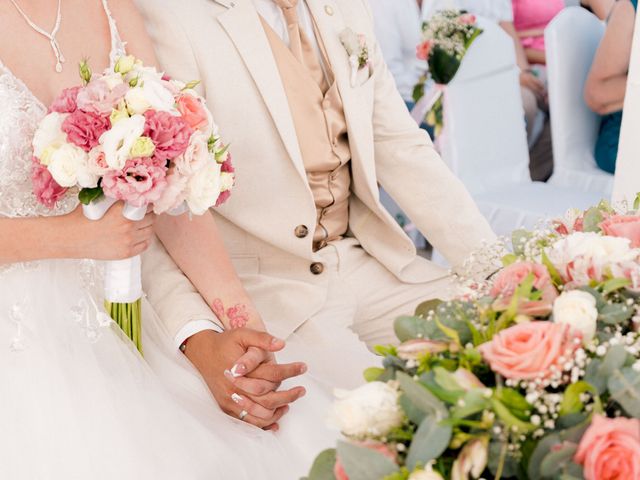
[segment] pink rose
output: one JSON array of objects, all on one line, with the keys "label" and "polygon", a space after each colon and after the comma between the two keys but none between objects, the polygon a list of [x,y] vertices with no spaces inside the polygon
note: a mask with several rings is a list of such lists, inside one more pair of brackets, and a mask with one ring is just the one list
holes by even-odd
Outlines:
[{"label": "pink rose", "polygon": [[417,46],[417,49],[416,54],[418,59],[422,60],[426,60],[429,58],[430,52],[433,46],[433,41],[431,40],[426,40]]},{"label": "pink rose", "polygon": [[77,86],[70,88],[64,89],[58,97],[54,100],[49,109],[50,112],[65,113],[71,113],[75,112],[77,108],[77,104],[76,100],[81,87]]},{"label": "pink rose", "polygon": [[146,120],[145,126],[144,135],[150,137],[156,147],[154,155],[161,161],[165,161],[173,159],[184,153],[187,148],[191,136],[193,131],[189,125],[180,117],[174,116],[167,112],[160,112],[153,110],[147,110],[144,115]]},{"label": "pink rose", "polygon": [[64,196],[67,191],[67,189],[60,186],[54,179],[46,167],[40,164],[39,160],[33,156],[33,165],[32,176],[33,190],[36,197],[39,202],[48,208],[54,208],[58,200]]},{"label": "pink rose", "polygon": [[192,129],[197,130],[206,131],[209,125],[209,118],[205,107],[201,99],[189,94],[183,94],[178,97],[176,101],[176,106],[185,121]]},{"label": "pink rose", "polygon": [[540,377],[545,378],[549,377],[552,366],[558,366],[561,357],[570,358],[580,343],[574,342],[574,338],[580,338],[579,333],[572,333],[569,325],[543,321],[535,321],[519,324],[504,330],[493,337],[492,341],[480,345],[479,350],[492,369],[506,378],[520,380],[533,380]]},{"label": "pink rose", "polygon": [[473,25],[475,24],[477,19],[476,19],[475,15],[467,13],[466,14],[462,14],[458,19],[459,23],[465,25]]},{"label": "pink rose", "polygon": [[631,240],[631,248],[640,248],[640,216],[628,215],[619,215],[610,217],[602,222],[599,225],[605,235],[616,237],[622,237]]},{"label": "pink rose", "polygon": [[147,157],[129,159],[122,171],[108,171],[103,178],[102,187],[106,196],[119,200],[123,200],[134,206],[138,207],[153,203],[159,199],[167,185],[166,175],[167,169],[155,159]]},{"label": "pink rose", "polygon": [[640,479],[640,420],[621,417],[612,419],[599,415],[595,415],[590,426],[581,439],[578,450],[574,458],[575,462],[583,466],[585,480],[633,480]]},{"label": "pink rose", "polygon": [[519,299],[517,312],[521,314],[535,316],[545,316],[551,313],[553,302],[558,295],[557,291],[553,284],[550,275],[546,267],[542,265],[529,262],[517,262],[505,268],[496,276],[490,293],[496,300],[493,307],[499,310],[503,310],[508,308],[517,289],[529,275],[533,275],[534,279],[533,284],[534,289],[542,293],[539,300],[528,301],[527,299]]},{"label": "pink rose", "polygon": [[119,103],[123,100],[128,89],[128,85],[123,83],[118,85],[111,91],[106,81],[100,79],[92,81],[78,92],[77,99],[77,108],[86,112],[94,113],[98,115],[110,115],[113,109],[117,108]]},{"label": "pink rose", "polygon": [[102,134],[110,128],[110,121],[108,117],[104,116],[100,116],[94,113],[77,110],[65,118],[61,130],[67,134],[67,141],[79,147],[88,152],[99,144],[99,140]]},{"label": "pink rose", "polygon": [[[383,455],[388,458],[394,462],[398,461],[396,452],[391,449],[388,445],[382,443],[374,442],[364,442],[362,443],[357,443],[357,445],[373,450]],[[339,458],[337,458],[336,463],[334,467],[334,474],[337,480],[349,480],[349,478],[345,471],[343,466]]]},{"label": "pink rose", "polygon": [[428,354],[435,354],[445,352],[449,350],[449,343],[447,342],[436,341],[427,339],[413,339],[404,342],[397,347],[397,356],[404,360],[416,360]]}]

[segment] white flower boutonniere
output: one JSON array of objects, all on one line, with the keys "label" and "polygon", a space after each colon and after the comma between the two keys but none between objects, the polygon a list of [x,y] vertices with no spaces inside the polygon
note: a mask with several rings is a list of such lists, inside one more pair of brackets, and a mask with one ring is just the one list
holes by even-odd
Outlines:
[{"label": "white flower boutonniere", "polygon": [[349,61],[351,68],[351,86],[354,87],[357,85],[357,73],[366,67],[370,68],[369,51],[366,36],[362,34],[357,34],[350,28],[345,28],[340,35],[340,39],[349,56]]}]

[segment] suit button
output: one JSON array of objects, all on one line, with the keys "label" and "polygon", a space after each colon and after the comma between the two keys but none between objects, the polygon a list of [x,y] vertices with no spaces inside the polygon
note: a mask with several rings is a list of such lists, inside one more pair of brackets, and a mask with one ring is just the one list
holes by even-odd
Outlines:
[{"label": "suit button", "polygon": [[310,269],[311,273],[315,275],[319,275],[324,271],[324,267],[322,263],[317,262],[312,264],[311,263]]},{"label": "suit button", "polygon": [[309,232],[308,228],[304,225],[300,225],[295,228],[295,234],[297,238],[304,238],[308,236]]}]

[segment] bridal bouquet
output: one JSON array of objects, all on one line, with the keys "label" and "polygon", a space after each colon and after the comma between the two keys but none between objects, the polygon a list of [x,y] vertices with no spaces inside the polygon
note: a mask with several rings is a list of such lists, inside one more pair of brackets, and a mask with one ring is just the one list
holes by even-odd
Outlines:
[{"label": "bridal bouquet", "polygon": [[605,203],[584,212],[571,212],[547,228],[530,232],[520,231],[513,233],[513,252],[504,258],[504,267],[485,283],[466,282],[463,294],[448,302],[431,301],[418,307],[415,315],[399,318],[394,325],[401,344],[377,349],[384,358],[383,368],[371,368],[364,375],[371,382],[352,392],[338,392],[332,416],[345,438],[335,450],[326,450],[315,461],[309,479],[392,480],[492,479],[640,480],[640,214],[638,201],[631,212],[618,212]]},{"label": "bridal bouquet", "polygon": [[[483,31],[477,27],[476,17],[464,11],[454,10],[444,10],[437,13],[423,25],[423,40],[417,47],[417,58],[428,62],[428,74],[420,79],[419,83],[414,88],[413,97],[418,107],[414,113],[420,122],[426,117],[427,123],[436,127],[437,136],[443,127],[443,112],[442,93],[444,88],[454,77],[460,66],[462,59],[473,42]],[[427,75],[431,77],[436,84],[430,91],[425,92]]]},{"label": "bridal bouquet", "polygon": [[[131,220],[141,220],[151,206],[156,214],[166,213],[177,214],[188,211],[197,215],[204,214],[210,207],[220,205],[229,197],[234,181],[234,171],[229,153],[217,133],[217,129],[203,99],[194,90],[197,82],[186,84],[169,78],[131,56],[123,56],[113,67],[100,74],[93,74],[85,61],[80,66],[81,86],[65,89],[53,103],[37,129],[33,140],[34,156],[34,192],[41,203],[52,208],[63,195],[77,193],[87,218],[98,221],[117,200],[125,201],[124,215]],[[140,257],[106,263],[105,296],[111,316],[140,349],[141,345],[140,302],[142,295]]]}]

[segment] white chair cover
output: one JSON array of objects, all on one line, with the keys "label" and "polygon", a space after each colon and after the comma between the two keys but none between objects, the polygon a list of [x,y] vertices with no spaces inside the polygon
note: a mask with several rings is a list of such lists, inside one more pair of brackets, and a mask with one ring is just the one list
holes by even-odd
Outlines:
[{"label": "white chair cover", "polygon": [[613,175],[599,169],[595,163],[594,151],[600,124],[600,116],[589,109],[583,98],[584,87],[594,56],[604,32],[605,26],[595,15],[580,7],[569,7],[557,15],[545,31],[548,82],[554,158],[554,173],[550,180],[551,184],[597,192],[604,197],[610,196],[613,186]]},{"label": "white chair cover", "polygon": [[614,202],[626,200],[632,202],[640,188],[640,15],[636,15],[636,21],[627,88],[625,98],[624,109],[618,155],[616,164],[615,183],[613,197]]}]

